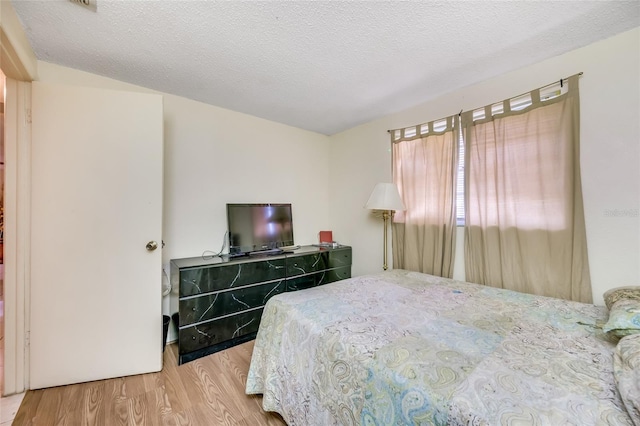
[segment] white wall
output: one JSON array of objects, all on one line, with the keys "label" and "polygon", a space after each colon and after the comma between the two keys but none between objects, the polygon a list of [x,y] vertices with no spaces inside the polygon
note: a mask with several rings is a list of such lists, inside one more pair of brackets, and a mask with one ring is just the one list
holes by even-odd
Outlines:
[{"label": "white wall", "polygon": [[[295,244],[310,244],[317,241],[317,234],[320,229],[331,228],[328,218],[328,181],[329,137],[322,135],[164,93],[164,136],[165,140],[163,236],[166,245],[163,251],[163,264],[174,258],[199,256],[206,250],[217,252],[221,249],[226,228],[226,203],[243,202],[291,202],[293,211]],[[39,81],[153,93],[158,92],[92,74],[40,61],[38,65]],[[169,312],[169,301],[165,299],[163,312]]]},{"label": "white wall", "polygon": [[[603,304],[602,293],[607,289],[623,285],[640,285],[640,129],[640,29],[636,29],[550,59],[456,91],[407,110],[351,129],[331,137],[330,180],[331,221],[340,240],[352,245],[354,249],[353,275],[358,275],[382,270],[382,224],[362,208],[375,184],[384,181],[391,182],[391,156],[388,129],[401,128],[437,119],[506,99],[582,71],[584,75],[580,79],[581,113],[581,166],[588,244],[594,303]],[[455,278],[462,278],[462,239],[458,237]]]}]

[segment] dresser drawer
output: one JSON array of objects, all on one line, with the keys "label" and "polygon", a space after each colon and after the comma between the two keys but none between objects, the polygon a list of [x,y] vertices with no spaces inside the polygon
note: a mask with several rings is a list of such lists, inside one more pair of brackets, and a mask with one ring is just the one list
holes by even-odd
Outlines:
[{"label": "dresser drawer", "polygon": [[186,325],[207,320],[257,307],[263,306],[269,298],[286,290],[286,284],[284,278],[283,280],[268,283],[249,286],[233,290],[224,291],[190,298],[181,300],[179,306],[179,316],[181,325]]},{"label": "dresser drawer", "polygon": [[179,353],[182,354],[188,353],[249,334],[257,332],[259,325],[263,309],[257,309],[252,311],[244,312],[224,318],[213,320],[203,324],[186,327],[179,330]]},{"label": "dresser drawer", "polygon": [[286,267],[287,277],[292,277],[340,267],[351,266],[351,247],[334,249],[311,254],[287,257],[286,262]]},{"label": "dresser drawer", "polygon": [[287,292],[302,290],[314,287],[320,285],[320,281],[324,273],[314,273],[295,278],[287,279],[286,290]]},{"label": "dresser drawer", "polygon": [[351,267],[352,263],[352,251],[351,247],[345,247],[343,248],[335,249],[329,252],[327,264],[327,268],[330,269],[344,267]]},{"label": "dresser drawer", "polygon": [[285,259],[274,259],[269,261],[241,262],[229,265],[201,268],[197,268],[180,271],[179,297],[182,297],[211,292],[231,288],[236,288],[241,286],[258,282],[284,279],[286,271],[285,264]]},{"label": "dresser drawer", "polygon": [[326,271],[326,272],[320,283],[321,284],[325,284],[341,280],[346,279],[351,277],[351,266],[345,266],[343,267],[337,268]]},{"label": "dresser drawer", "polygon": [[345,267],[322,271],[292,278],[287,279],[286,291],[294,291],[301,290],[345,279],[351,277],[351,266],[345,266]]},{"label": "dresser drawer", "polygon": [[309,254],[291,257],[286,259],[286,267],[287,277],[297,276],[311,273],[317,271],[321,271],[326,269],[328,258],[328,252],[320,252],[318,253]]}]

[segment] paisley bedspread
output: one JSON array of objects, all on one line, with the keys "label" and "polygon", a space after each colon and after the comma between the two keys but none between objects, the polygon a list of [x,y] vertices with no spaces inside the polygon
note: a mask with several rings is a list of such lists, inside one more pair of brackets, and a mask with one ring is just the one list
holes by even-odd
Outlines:
[{"label": "paisley bedspread", "polygon": [[263,394],[263,409],[280,413],[288,425],[501,425],[632,425],[618,393],[613,374],[613,355],[616,343],[605,336],[595,323],[607,321],[607,310],[603,307],[519,293],[401,270],[393,270],[380,274],[353,278],[314,288],[275,296],[266,305],[255,344],[246,386],[246,394]]}]

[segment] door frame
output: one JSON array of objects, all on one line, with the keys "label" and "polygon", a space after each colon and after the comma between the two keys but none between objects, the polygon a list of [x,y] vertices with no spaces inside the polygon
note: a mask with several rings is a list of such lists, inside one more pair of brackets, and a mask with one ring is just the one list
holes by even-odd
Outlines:
[{"label": "door frame", "polygon": [[29,328],[30,284],[29,280],[30,266],[30,255],[31,142],[30,125],[31,81],[35,80],[37,75],[37,60],[19,20],[10,2],[0,0],[0,63],[6,78],[5,123],[5,206],[11,206],[11,210],[5,208],[4,219],[5,230],[4,235],[5,337],[4,360],[4,395],[20,393],[28,389],[29,343],[28,332]]},{"label": "door frame", "polygon": [[31,83],[6,78],[5,126],[5,154],[4,271],[5,344],[4,353],[4,396],[22,392],[28,388],[29,355],[28,342],[30,294],[30,223],[31,173],[30,169],[31,157],[31,134],[29,114],[31,99]]}]

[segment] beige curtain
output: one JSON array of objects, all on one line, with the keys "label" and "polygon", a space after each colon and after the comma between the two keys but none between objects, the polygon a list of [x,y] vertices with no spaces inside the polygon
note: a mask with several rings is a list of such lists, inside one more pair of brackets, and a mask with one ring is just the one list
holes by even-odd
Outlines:
[{"label": "beige curtain", "polygon": [[393,161],[393,177],[406,207],[405,211],[396,213],[393,220],[393,234],[392,243],[394,268],[407,269],[445,277],[452,277],[455,242],[455,196],[459,133],[459,117],[455,116],[392,133]]},{"label": "beige curtain", "polygon": [[578,75],[569,78],[566,92],[542,101],[539,89],[525,95],[525,108],[515,111],[524,99],[507,100],[497,107],[502,112],[495,114],[496,105],[484,107],[484,118],[473,120],[474,112],[470,111],[463,115],[466,156],[465,161],[465,269],[467,281],[534,294],[584,302],[592,301],[580,176]]}]

